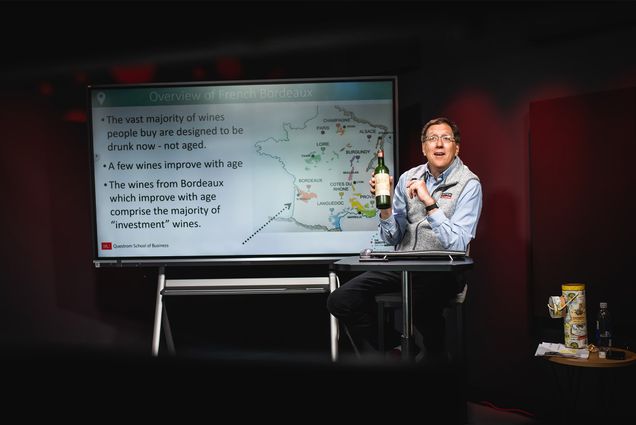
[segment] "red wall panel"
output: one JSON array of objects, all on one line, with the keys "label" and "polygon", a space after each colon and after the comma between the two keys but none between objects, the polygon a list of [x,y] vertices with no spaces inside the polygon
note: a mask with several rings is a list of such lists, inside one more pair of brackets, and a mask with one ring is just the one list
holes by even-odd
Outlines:
[{"label": "red wall panel", "polygon": [[[586,284],[588,323],[588,334],[592,333],[598,302],[607,301],[618,325],[627,328],[636,324],[636,316],[631,313],[636,297],[636,287],[633,268],[634,259],[634,203],[636,124],[636,88],[618,90],[530,103],[530,208],[531,230],[531,280],[533,313],[535,317],[547,317],[547,296],[561,294],[561,283],[580,282]],[[622,337],[626,341],[630,337],[625,330]]]}]

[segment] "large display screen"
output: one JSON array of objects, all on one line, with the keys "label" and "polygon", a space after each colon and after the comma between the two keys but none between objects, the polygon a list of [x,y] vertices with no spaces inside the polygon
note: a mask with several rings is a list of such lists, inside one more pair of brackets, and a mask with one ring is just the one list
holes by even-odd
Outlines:
[{"label": "large display screen", "polygon": [[397,77],[361,77],[334,79],[286,80],[94,86],[88,88],[93,195],[95,260],[184,258],[208,260],[233,258],[334,256],[356,254],[365,248],[386,249],[378,234],[378,211],[367,184],[377,163],[377,150],[384,149],[386,166],[396,175]]}]

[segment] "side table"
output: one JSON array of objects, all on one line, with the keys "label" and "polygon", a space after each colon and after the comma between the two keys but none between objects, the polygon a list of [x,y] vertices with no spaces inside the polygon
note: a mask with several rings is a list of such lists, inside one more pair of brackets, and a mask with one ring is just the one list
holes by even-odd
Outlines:
[{"label": "side table", "polygon": [[[614,406],[616,394],[615,382],[618,374],[626,372],[626,368],[636,364],[636,353],[624,349],[615,348],[611,350],[625,352],[625,359],[618,360],[599,358],[598,352],[590,352],[587,359],[561,357],[557,356],[550,356],[546,357],[550,365],[558,387],[562,395],[561,400],[561,419],[566,421],[585,420],[605,420],[609,418],[603,416],[615,412]],[[596,408],[593,416],[599,416],[594,418],[582,411],[584,406],[578,401],[581,394],[593,397],[584,405],[587,409]],[[584,372],[586,377],[591,377],[595,375],[596,379],[586,382],[594,385],[584,385],[582,379]],[[562,378],[558,375],[562,371]]]}]

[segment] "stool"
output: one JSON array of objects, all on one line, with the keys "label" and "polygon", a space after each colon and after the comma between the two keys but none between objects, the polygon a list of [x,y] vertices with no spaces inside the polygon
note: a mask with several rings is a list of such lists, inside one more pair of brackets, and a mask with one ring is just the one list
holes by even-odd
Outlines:
[{"label": "stool", "polygon": [[[452,338],[455,344],[454,349],[450,352],[452,360],[463,362],[465,357],[464,348],[463,304],[466,297],[468,284],[465,284],[463,289],[455,298],[443,312],[446,322],[446,345],[448,350],[450,329],[455,329],[455,334]],[[379,350],[384,353],[385,349],[384,344],[385,328],[386,325],[395,326],[397,312],[402,310],[402,296],[401,292],[378,294],[375,298],[378,308],[378,338]],[[395,318],[391,319],[386,314],[391,309]],[[449,326],[449,321],[455,320],[454,326]]]}]

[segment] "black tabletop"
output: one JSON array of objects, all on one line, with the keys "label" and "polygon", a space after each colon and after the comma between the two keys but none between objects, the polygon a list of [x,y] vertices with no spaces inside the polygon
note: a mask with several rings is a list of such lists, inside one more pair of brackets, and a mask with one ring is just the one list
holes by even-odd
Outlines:
[{"label": "black tabletop", "polygon": [[359,255],[352,257],[348,257],[332,263],[331,267],[336,271],[414,271],[423,272],[454,271],[467,270],[473,266],[473,258],[467,257],[444,260],[440,259],[413,260],[365,261],[360,261]]}]

